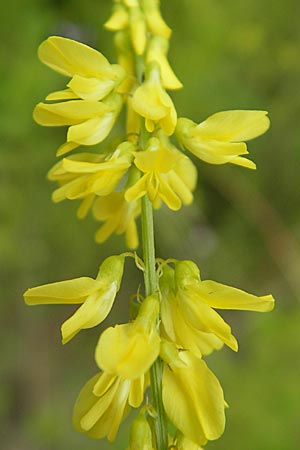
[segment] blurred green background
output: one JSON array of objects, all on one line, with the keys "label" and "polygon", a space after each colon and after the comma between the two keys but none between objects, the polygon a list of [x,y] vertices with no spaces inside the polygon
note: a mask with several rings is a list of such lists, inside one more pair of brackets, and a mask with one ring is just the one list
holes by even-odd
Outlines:
[{"label": "blurred green background", "polygon": [[[170,60],[184,86],[183,90],[172,94],[180,116],[188,116],[198,122],[215,112],[227,109],[263,109],[270,112],[272,127],[267,134],[249,144],[251,158],[259,165],[256,172],[232,166],[211,166],[199,162],[199,181],[194,204],[176,213],[163,209],[156,213],[157,255],[163,257],[191,258],[201,266],[203,279],[210,278],[248,290],[258,295],[273,293],[277,300],[276,310],[270,314],[235,312],[225,314],[239,340],[239,354],[224,350],[209,357],[209,364],[222,382],[229,405],[227,427],[223,438],[206,446],[210,450],[298,450],[300,438],[300,314],[299,305],[300,283],[300,210],[299,206],[300,144],[300,57],[300,3],[296,0],[226,0],[162,0],[163,15],[174,31],[171,43]],[[80,223],[75,217],[76,205],[71,202],[54,205],[50,199],[53,186],[44,177],[55,161],[55,150],[64,140],[65,130],[40,128],[32,120],[32,108],[49,93],[64,86],[64,79],[39,63],[36,53],[39,43],[50,35],[57,34],[77,39],[100,49],[113,62],[114,56],[111,34],[102,29],[102,24],[109,16],[111,4],[110,0],[11,0],[1,4],[0,53],[1,87],[0,130],[1,135],[0,190],[0,247],[1,323],[0,448],[4,450],[51,450],[126,449],[127,425],[122,426],[115,444],[91,440],[74,432],[71,422],[72,405],[81,387],[97,370],[92,356],[99,332],[95,329],[83,332],[64,348],[60,343],[60,324],[70,314],[72,307],[25,307],[21,294],[29,287],[53,281],[85,275],[94,276],[101,261],[110,254],[125,250],[123,238],[112,239],[103,246],[94,244],[93,235],[97,227],[92,217]],[[124,286],[106,325],[128,320],[127,301],[139,281],[130,262],[126,270]]]}]

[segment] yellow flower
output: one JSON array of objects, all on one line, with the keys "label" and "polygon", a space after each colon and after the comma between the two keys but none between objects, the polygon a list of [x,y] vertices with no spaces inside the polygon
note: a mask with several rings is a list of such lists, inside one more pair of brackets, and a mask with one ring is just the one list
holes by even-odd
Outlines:
[{"label": "yellow flower", "polygon": [[120,287],[121,280],[123,275],[124,259],[123,255],[107,257],[101,265],[96,279],[84,277],[48,284],[32,288],[27,290],[24,295],[25,302],[29,305],[48,304],[82,304],[70,318],[63,323],[61,328],[63,345],[72,339],[77,333],[83,329],[91,328],[101,323],[108,315],[112,307],[116,295]]},{"label": "yellow flower", "polygon": [[195,356],[199,357],[210,354],[213,350],[217,350],[223,347],[223,342],[214,334],[195,327],[189,322],[183,313],[179,299],[176,295],[175,272],[172,268],[164,265],[163,273],[159,281],[162,299],[161,300],[161,306],[162,334],[182,348],[190,350]]},{"label": "yellow flower", "polygon": [[147,23],[149,29],[152,34],[164,37],[165,39],[169,39],[171,34],[171,30],[165,22],[162,17],[159,10],[159,0],[142,0],[143,7]]},{"label": "yellow flower", "polygon": [[81,145],[94,145],[103,141],[108,135],[113,127],[122,107],[122,95],[114,93],[101,102],[85,100],[75,100],[50,104],[40,103],[35,107],[33,115],[35,121],[41,125],[48,126],[70,126],[67,135],[67,142],[60,147],[57,152],[57,156],[64,154],[76,148]]},{"label": "yellow flower", "polygon": [[130,143],[125,141],[119,145],[115,151],[111,154],[78,154],[64,159],[56,164],[48,173],[48,178],[53,181],[58,181],[61,186],[55,190],[52,197],[54,202],[59,202],[65,199],[71,200],[84,198],[93,194],[100,196],[105,196],[111,193],[116,187],[129,168],[133,157],[133,150],[136,148]]},{"label": "yellow flower", "polygon": [[146,57],[146,62],[149,63],[152,61],[156,61],[159,65],[161,73],[162,84],[164,88],[169,89],[179,89],[183,87],[182,83],[178,79],[172,69],[168,61],[166,56],[169,48],[169,44],[167,39],[161,36],[153,36],[149,41]]},{"label": "yellow flower", "polygon": [[[176,302],[174,302],[174,298],[170,297],[167,301],[172,302],[170,308],[173,309],[173,303],[177,309],[179,317],[183,319],[182,322],[201,332],[213,334],[233,350],[237,352],[238,346],[237,341],[231,332],[231,328],[214,309],[232,309],[264,312],[271,311],[274,306],[274,298],[270,295],[259,297],[238,289],[209,280],[201,281],[198,267],[191,261],[176,261],[175,268]],[[176,322],[180,327],[180,322]]]},{"label": "yellow flower", "polygon": [[99,367],[107,373],[114,374],[127,379],[134,379],[138,378],[148,371],[151,366],[158,356],[160,348],[160,338],[156,328],[156,321],[159,310],[159,302],[156,294],[145,298],[141,306],[137,318],[131,323],[120,325],[106,329],[102,334],[97,345],[95,355],[96,361]]},{"label": "yellow flower", "polygon": [[252,169],[256,168],[255,164],[246,158],[239,156],[248,154],[247,145],[242,141],[247,141],[261,135],[269,129],[270,122],[265,111],[232,110],[220,112],[213,115],[198,125],[189,119],[182,118],[178,119],[176,130],[176,135],[181,144],[183,145],[196,156],[206,162],[213,164],[221,164],[230,163],[245,167]]},{"label": "yellow flower", "polygon": [[120,425],[122,421],[127,414],[130,407],[137,408],[141,405],[144,395],[144,391],[147,385],[144,375],[134,380],[129,380],[105,373],[101,373],[96,375],[88,381],[81,391],[75,403],[73,414],[73,424],[77,431],[86,433],[90,437],[99,439],[106,436],[110,442],[114,441]]},{"label": "yellow flower", "polygon": [[126,202],[124,196],[124,191],[114,192],[104,197],[99,198],[94,202],[93,209],[93,213],[96,220],[104,222],[104,224],[100,227],[95,236],[96,242],[102,243],[111,236],[112,233],[116,233],[117,235],[125,233],[126,244],[130,249],[134,249],[138,247],[138,235],[136,223],[136,219],[140,214],[141,208],[140,201]]},{"label": "yellow flower", "polygon": [[108,21],[104,24],[104,27],[112,31],[115,31],[122,30],[128,27],[129,23],[128,12],[126,8],[123,4],[119,3],[116,3],[113,8],[112,14]]},{"label": "yellow flower", "polygon": [[142,197],[147,194],[155,207],[159,207],[161,202],[165,202],[170,209],[177,210],[181,207],[183,203],[187,205],[191,203],[193,199],[192,191],[194,190],[197,177],[197,172],[195,167],[191,161],[174,147],[165,142],[160,139],[154,137],[149,139],[147,146],[145,151],[135,153],[135,158],[134,162],[136,166],[144,175],[131,187],[125,192],[125,199],[130,202]]},{"label": "yellow flower", "polygon": [[177,114],[173,102],[161,85],[161,80],[159,64],[153,61],[147,65],[147,69],[145,75],[145,82],[135,90],[132,100],[132,107],[136,112],[146,119],[145,124],[147,131],[154,132],[156,122],[168,136],[174,133],[177,120]]},{"label": "yellow flower", "polygon": [[164,408],[168,417],[175,427],[179,430],[191,441],[199,446],[205,445],[208,440],[213,440],[217,439],[222,435],[225,425],[225,417],[224,410],[225,404],[223,391],[218,380],[215,376],[208,368],[202,359],[198,359],[191,353],[187,351],[178,352],[177,360],[172,358],[165,361],[162,382],[162,391]]},{"label": "yellow flower", "polygon": [[[38,55],[42,62],[57,72],[61,74],[72,78],[68,85],[69,89],[66,91],[71,95],[73,93],[80,98],[87,100],[101,100],[117,87],[126,76],[125,70],[119,65],[111,65],[105,57],[101,53],[90,47],[74,40],[56,36],[51,36],[40,45]],[[64,99],[59,92],[50,95],[47,99],[52,100]]]},{"label": "yellow flower", "polygon": [[146,26],[145,17],[139,5],[138,1],[134,1],[130,0],[129,10],[129,15],[130,33],[132,45],[134,50],[137,55],[142,55],[145,50],[147,39],[147,31]]}]

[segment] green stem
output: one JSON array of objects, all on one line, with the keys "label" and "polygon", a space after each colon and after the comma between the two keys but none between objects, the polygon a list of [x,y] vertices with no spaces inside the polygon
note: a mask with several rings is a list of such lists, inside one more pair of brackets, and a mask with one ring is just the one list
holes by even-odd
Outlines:
[{"label": "green stem", "polygon": [[[145,267],[144,277],[146,296],[150,295],[158,290],[155,266],[155,247],[154,238],[153,215],[152,205],[147,196],[144,196],[142,200],[142,229],[143,251],[143,256]],[[154,420],[156,440],[156,450],[167,450],[168,446],[168,440],[167,423],[162,400],[162,361],[158,358],[151,368],[150,372],[151,390],[153,407],[154,407],[157,414]]]}]

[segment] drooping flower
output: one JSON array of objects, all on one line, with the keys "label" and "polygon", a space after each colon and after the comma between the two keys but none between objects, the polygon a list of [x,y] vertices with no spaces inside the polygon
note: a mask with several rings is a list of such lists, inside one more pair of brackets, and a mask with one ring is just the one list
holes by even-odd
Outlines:
[{"label": "drooping flower", "polygon": [[99,439],[106,436],[110,443],[114,441],[120,425],[122,421],[127,414],[131,407],[137,408],[141,405],[144,395],[144,391],[147,386],[146,378],[144,375],[134,380],[129,380],[105,373],[101,373],[96,375],[88,381],[81,391],[75,403],[73,414],[73,424],[77,431],[85,433],[90,437]]},{"label": "drooping flower", "polygon": [[133,157],[135,146],[129,142],[125,141],[118,146],[112,154],[76,154],[59,162],[49,171],[48,176],[50,180],[59,182],[60,187],[53,192],[53,201],[58,202],[67,199],[73,200],[76,199],[82,199],[91,195],[104,196],[109,195],[116,187],[129,168]]},{"label": "drooping flower", "polygon": [[[92,101],[101,100],[113,91],[124,80],[126,73],[124,69],[119,65],[115,64],[111,65],[105,57],[98,51],[86,45],[76,41],[62,37],[52,36],[43,42],[39,48],[38,55],[42,62],[57,72],[61,74],[72,78],[68,84],[67,95],[75,94],[76,97]],[[51,94],[47,99],[52,100],[60,100],[64,94],[58,93]]]},{"label": "drooping flower", "polygon": [[192,341],[193,335],[196,339],[198,332],[206,333],[209,339],[208,343],[214,348],[219,348],[216,346],[212,346],[213,341],[210,340],[210,333],[219,339],[216,342],[222,341],[233,350],[237,351],[238,347],[237,341],[231,332],[231,328],[214,309],[232,309],[264,312],[271,311],[274,306],[274,298],[270,295],[258,297],[236,288],[218,283],[210,280],[201,281],[198,267],[191,261],[178,261],[175,263],[174,284],[169,291],[164,284],[168,283],[167,280],[163,282],[163,287],[166,294],[162,300],[162,322],[166,332],[169,337],[180,345],[186,346],[197,355],[197,347],[201,353],[201,334],[198,339],[199,345]]},{"label": "drooping flower", "polygon": [[159,207],[162,201],[166,203],[169,208],[173,210],[177,210],[181,207],[183,203],[187,205],[191,203],[193,199],[192,192],[196,186],[197,173],[196,169],[191,160],[181,153],[174,147],[167,144],[161,139],[153,137],[149,139],[145,151],[135,153],[135,158],[134,162],[136,166],[143,174],[141,178],[126,191],[125,195],[125,199],[130,202],[142,197],[147,194],[155,207]]},{"label": "drooping flower", "polygon": [[177,290],[175,280],[175,270],[166,265],[163,270],[163,274],[160,278],[159,282],[161,294],[161,308],[162,334],[181,348],[189,350],[196,356],[199,357],[210,354],[214,350],[218,350],[223,347],[223,342],[214,334],[210,332],[201,330],[193,326],[186,318],[181,309],[181,305],[177,296]]},{"label": "drooping flower", "polygon": [[174,443],[176,449],[181,450],[205,450],[197,444],[193,442],[185,436],[184,435],[180,433],[179,436],[176,436],[176,439]]},{"label": "drooping flower", "polygon": [[142,0],[143,7],[149,31],[154,35],[162,36],[166,39],[169,39],[172,31],[171,30],[162,17],[159,8],[159,0]]},{"label": "drooping flower", "polygon": [[133,109],[145,119],[145,125],[148,132],[153,132],[157,123],[167,135],[171,135],[174,132],[177,120],[177,113],[172,100],[162,86],[161,82],[160,69],[159,65],[156,61],[152,61],[147,66],[145,77],[145,81],[136,90],[133,95],[132,104]]},{"label": "drooping flower", "polygon": [[141,208],[140,201],[138,200],[130,202],[126,202],[123,191],[118,192],[113,192],[105,196],[96,199],[93,205],[93,214],[95,219],[104,223],[98,230],[95,236],[96,242],[101,243],[110,237],[115,232],[117,235],[125,233],[125,238],[127,246],[131,249],[134,249],[138,247],[138,235],[136,223],[136,219],[140,214]]},{"label": "drooping flower", "polygon": [[217,439],[222,435],[225,425],[225,416],[224,412],[225,404],[223,391],[217,378],[208,368],[203,360],[195,357],[191,352],[187,351],[178,352],[177,358],[174,358],[172,351],[172,358],[168,358],[168,352],[162,351],[161,356],[165,361],[163,372],[162,385],[162,392],[164,408],[168,417],[178,430],[191,441],[199,446],[205,445],[208,440],[213,440]]},{"label": "drooping flower", "polygon": [[159,303],[156,293],[144,299],[140,307],[138,315],[132,323],[123,324],[108,328],[101,335],[96,348],[95,358],[99,367],[107,373],[114,374],[127,379],[134,379],[138,378],[147,372],[158,356],[160,348],[160,338],[156,328],[156,323],[159,310]]},{"label": "drooping flower", "polygon": [[114,92],[101,102],[88,100],[74,100],[50,104],[40,103],[35,107],[33,115],[36,122],[45,126],[69,126],[67,134],[67,142],[58,148],[57,156],[62,155],[76,148],[81,145],[94,145],[102,142],[108,135],[113,127],[122,107],[122,96]]},{"label": "drooping flower", "polygon": [[124,259],[124,255],[117,255],[106,258],[101,265],[96,279],[84,277],[48,284],[32,288],[27,290],[24,295],[25,302],[29,305],[50,304],[82,304],[71,317],[63,323],[61,328],[63,345],[71,340],[77,333],[83,329],[91,328],[101,323],[108,315],[112,307],[116,295],[120,287],[121,280],[123,275]]},{"label": "drooping flower", "polygon": [[161,36],[153,36],[149,41],[147,49],[146,58],[146,62],[149,63],[152,61],[155,61],[159,64],[161,73],[162,84],[165,89],[179,89],[183,87],[182,83],[178,79],[171,67],[167,59],[167,54],[169,47],[169,43],[167,39]]},{"label": "drooping flower", "polygon": [[248,154],[247,147],[244,141],[250,140],[266,132],[270,125],[270,122],[265,111],[231,110],[233,111],[225,111],[214,114],[198,125],[189,119],[183,118],[178,118],[176,129],[176,136],[180,143],[196,156],[206,162],[213,164],[221,164],[230,163],[245,167],[252,169],[256,168],[255,164],[251,161],[241,156]]}]

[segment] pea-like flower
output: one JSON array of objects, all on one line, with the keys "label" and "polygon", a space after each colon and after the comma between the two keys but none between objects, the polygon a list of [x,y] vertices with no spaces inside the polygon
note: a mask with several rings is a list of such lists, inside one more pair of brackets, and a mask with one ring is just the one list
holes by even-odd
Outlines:
[{"label": "pea-like flower", "polygon": [[36,122],[44,126],[69,126],[67,134],[67,142],[58,148],[57,156],[62,155],[76,148],[81,145],[94,145],[102,142],[109,134],[114,125],[122,106],[122,95],[114,93],[101,102],[86,100],[74,100],[52,104],[40,103],[35,107],[33,115]]},{"label": "pea-like flower", "polygon": [[177,358],[166,358],[167,352],[162,351],[161,355],[165,362],[162,381],[162,392],[164,408],[168,417],[178,430],[191,441],[199,446],[205,445],[208,440],[213,440],[217,439],[222,435],[225,425],[225,415],[224,411],[225,405],[224,397],[222,388],[217,378],[208,368],[203,360],[195,357],[191,352],[187,351],[178,352]]},{"label": "pea-like flower", "polygon": [[161,78],[159,64],[155,61],[148,64],[145,76],[145,81],[135,90],[132,100],[132,106],[135,111],[143,117],[145,118],[145,124],[146,128],[149,132],[153,132],[157,123],[167,135],[171,135],[174,132],[177,120],[177,113],[174,104],[169,96],[162,86],[161,82]]},{"label": "pea-like flower", "polygon": [[153,36],[150,40],[147,48],[146,59],[147,63],[150,63],[152,61],[156,61],[159,65],[161,73],[162,84],[165,89],[179,89],[183,87],[182,83],[179,80],[172,69],[167,59],[167,54],[169,47],[169,43],[167,39],[161,36]]},{"label": "pea-like flower", "polygon": [[125,195],[125,199],[130,202],[142,197],[147,194],[155,207],[159,207],[162,201],[166,203],[169,208],[173,210],[178,210],[184,204],[188,205],[192,202],[193,198],[192,192],[195,188],[197,177],[197,171],[191,160],[176,149],[161,139],[153,137],[149,139],[145,151],[136,152],[134,162],[136,166],[143,174],[141,178],[126,191]]},{"label": "pea-like flower", "polygon": [[129,380],[105,373],[100,373],[91,378],[82,389],[76,401],[73,412],[73,424],[77,431],[85,433],[90,437],[99,439],[106,436],[110,442],[114,441],[120,425],[131,407],[137,408],[141,405],[144,395],[144,391],[147,386],[147,379],[144,375],[134,380]]},{"label": "pea-like flower", "polygon": [[165,22],[161,15],[159,5],[159,0],[142,0],[143,7],[149,31],[154,35],[162,36],[167,39],[169,39],[172,31],[169,27]]},{"label": "pea-like flower", "polygon": [[117,192],[113,192],[106,196],[97,198],[93,205],[93,214],[96,220],[104,222],[102,226],[97,230],[95,237],[96,242],[101,243],[108,239],[115,232],[117,235],[125,233],[125,238],[128,248],[133,249],[137,248],[139,243],[136,222],[136,218],[140,215],[141,209],[141,205],[139,200],[128,202],[127,203],[124,197],[124,191]]},{"label": "pea-like flower", "polygon": [[119,145],[115,151],[111,154],[78,154],[64,159],[56,164],[48,173],[48,178],[53,181],[58,181],[61,186],[53,192],[53,202],[59,202],[65,199],[82,199],[94,194],[98,196],[105,196],[111,193],[116,187],[131,165],[135,146],[126,141]]},{"label": "pea-like flower", "polygon": [[177,292],[175,281],[175,271],[168,266],[164,266],[163,272],[159,282],[162,299],[161,304],[162,335],[178,345],[181,348],[190,350],[195,356],[199,357],[210,354],[214,350],[218,350],[223,347],[223,342],[214,334],[210,332],[201,330],[195,327],[190,323],[182,312],[180,303],[178,297],[176,296]]},{"label": "pea-like flower", "polygon": [[29,305],[50,304],[82,304],[71,317],[63,323],[61,328],[63,345],[71,340],[77,333],[83,329],[91,328],[101,323],[108,315],[112,307],[116,295],[120,287],[121,280],[123,275],[124,259],[124,254],[107,257],[101,265],[96,279],[84,277],[48,284],[32,288],[27,290],[24,295],[25,302]]},{"label": "pea-like flower", "polygon": [[198,125],[191,120],[184,118],[178,119],[176,129],[176,135],[179,142],[197,157],[208,163],[215,164],[221,164],[230,163],[249,168],[254,170],[257,166],[251,161],[241,156],[248,154],[247,147],[244,141],[247,141],[259,136],[268,130],[270,122],[266,111],[231,110],[233,111],[225,111],[214,114]]},{"label": "pea-like flower", "polygon": [[82,43],[66,38],[56,36],[52,36],[43,42],[39,48],[38,55],[42,62],[57,72],[68,77],[72,77],[70,81],[67,85],[69,89],[65,91],[54,93],[47,97],[48,100],[58,100],[65,99],[69,97],[78,97],[87,100],[100,100],[104,98],[118,86],[124,79],[126,75],[125,71],[120,65],[114,64],[110,64],[106,58],[98,51]]},{"label": "pea-like flower", "polygon": [[[195,330],[204,333],[213,334],[218,340],[223,342],[233,350],[237,352],[238,346],[237,341],[231,332],[231,328],[214,309],[231,309],[263,312],[267,312],[272,310],[274,306],[274,298],[270,295],[259,297],[233,287],[225,285],[209,280],[201,281],[198,267],[191,261],[177,261],[175,265],[173,292],[161,300],[165,304],[162,308],[162,322],[167,333],[171,339],[175,340],[179,338],[178,344],[185,346],[196,354],[195,350],[196,344],[192,344],[192,336]],[[201,344],[198,349],[201,351]]]},{"label": "pea-like flower", "polygon": [[123,324],[108,328],[102,334],[96,347],[95,358],[98,365],[101,369],[107,373],[114,374],[127,379],[134,379],[138,378],[147,372],[158,356],[160,348],[160,338],[156,328],[156,323],[159,310],[159,303],[156,293],[144,299],[141,305],[138,315],[132,323]]}]

